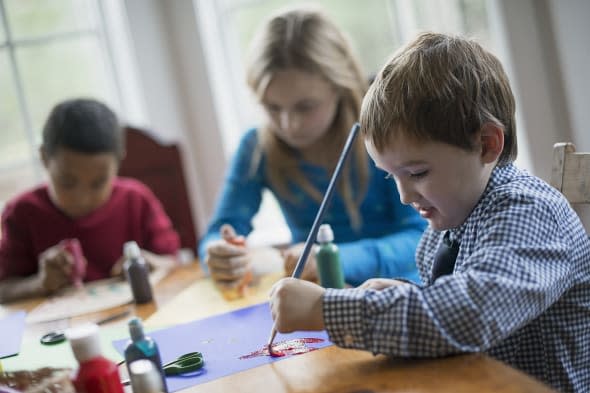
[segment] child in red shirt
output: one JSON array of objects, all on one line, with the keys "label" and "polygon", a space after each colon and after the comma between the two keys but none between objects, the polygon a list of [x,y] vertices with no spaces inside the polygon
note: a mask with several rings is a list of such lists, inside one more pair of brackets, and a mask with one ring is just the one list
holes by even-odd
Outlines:
[{"label": "child in red shirt", "polygon": [[149,264],[172,266],[175,262],[173,256],[179,248],[179,238],[158,200],[146,186],[135,180],[116,177],[119,164],[124,155],[123,134],[115,114],[102,103],[87,99],[74,99],[59,104],[52,111],[43,130],[43,140],[40,152],[43,164],[48,174],[48,183],[18,196],[7,203],[2,214],[2,237],[0,241],[0,303],[32,296],[48,295],[73,283],[74,256],[64,239],[78,239],[86,265],[82,280],[90,281],[109,277],[121,268],[123,243],[134,239],[144,251],[144,256]]}]

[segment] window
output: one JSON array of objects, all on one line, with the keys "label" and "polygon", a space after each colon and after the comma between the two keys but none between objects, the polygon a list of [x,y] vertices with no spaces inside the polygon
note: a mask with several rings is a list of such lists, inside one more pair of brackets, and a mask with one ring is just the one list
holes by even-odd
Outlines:
[{"label": "window", "polygon": [[42,127],[50,109],[58,102],[68,98],[81,96],[94,98],[104,101],[116,111],[121,112],[121,92],[116,73],[104,15],[106,11],[114,12],[113,1],[101,0],[0,0],[0,103],[0,205],[16,193],[39,182],[43,176],[38,157],[37,149],[40,143]]},{"label": "window", "polygon": [[[368,77],[378,71],[393,51],[421,31],[429,30],[441,32],[464,34],[476,38],[488,47],[490,43],[485,0],[369,0],[361,2],[356,0],[317,0],[306,4],[316,4],[323,8],[347,34],[355,50]],[[280,8],[302,2],[294,0],[219,0],[212,4],[207,0],[200,0],[201,19],[216,20],[218,27],[215,35],[205,31],[209,36],[208,52],[222,50],[221,59],[214,69],[227,74],[231,83],[217,88],[239,90],[230,95],[239,118],[232,124],[237,124],[239,129],[226,129],[224,137],[229,155],[236,146],[239,134],[249,126],[260,124],[260,114],[255,99],[246,88],[244,64],[250,42],[257,28],[267,17]]]}]

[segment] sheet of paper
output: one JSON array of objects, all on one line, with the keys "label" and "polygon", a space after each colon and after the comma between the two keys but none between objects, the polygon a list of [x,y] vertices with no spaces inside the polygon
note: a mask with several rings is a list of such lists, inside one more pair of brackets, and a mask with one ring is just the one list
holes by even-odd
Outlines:
[{"label": "sheet of paper", "polygon": [[222,294],[215,287],[211,279],[205,279],[199,280],[187,288],[146,320],[145,326],[154,328],[189,322],[195,320],[235,310],[267,301],[270,289],[275,282],[284,276],[282,272],[275,272],[264,276],[252,286],[248,288],[246,297],[228,301],[224,299]]},{"label": "sheet of paper", "polygon": [[[173,392],[262,365],[282,360],[291,356],[280,357],[260,356],[244,359],[239,358],[259,350],[265,346],[272,326],[272,322],[268,302],[164,329],[152,331],[147,334],[157,342],[163,363],[167,363],[186,353],[195,351],[202,352],[205,364],[203,369],[195,373],[166,378],[169,390]],[[298,332],[286,335],[277,334],[276,343],[297,338],[318,338],[324,341],[308,345],[311,347],[322,348],[331,345],[325,332]],[[123,339],[112,343],[119,352],[123,353],[128,339]],[[199,307],[199,299],[194,299],[194,307]],[[307,356],[303,354],[294,356]]]},{"label": "sheet of paper", "polygon": [[[17,356],[10,357],[2,360],[2,365],[5,371],[33,370],[45,367],[64,368],[70,368],[74,369],[78,367],[78,363],[74,357],[70,345],[68,341],[53,345],[43,345],[39,342],[39,338],[23,340],[20,352]],[[112,341],[118,338],[125,337],[128,333],[128,329],[126,324],[122,323],[116,326],[100,327],[101,348],[103,356],[108,358],[115,362],[122,360],[122,356],[113,348]]]},{"label": "sheet of paper", "polygon": [[13,313],[4,315],[0,318],[0,358],[12,356],[18,354],[20,350],[22,337],[25,327],[25,323],[26,311],[18,311]]},{"label": "sheet of paper", "polygon": [[[128,282],[117,279],[108,279],[106,280],[99,280],[85,284],[83,288],[79,289],[73,288],[67,290],[59,295],[48,299],[33,309],[27,316],[27,323],[36,323],[68,318],[75,316],[99,311],[115,307],[132,302],[133,298]],[[169,273],[167,270],[158,270],[150,273],[150,282],[154,285]]]}]

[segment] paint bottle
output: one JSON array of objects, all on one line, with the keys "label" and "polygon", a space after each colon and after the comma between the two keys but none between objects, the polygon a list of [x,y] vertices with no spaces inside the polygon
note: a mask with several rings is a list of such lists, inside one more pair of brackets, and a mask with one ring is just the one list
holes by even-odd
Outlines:
[{"label": "paint bottle", "polygon": [[163,392],[167,392],[167,388],[165,376],[162,366],[161,358],[157,344],[151,337],[145,335],[141,319],[137,318],[133,318],[128,323],[129,331],[131,339],[127,345],[124,352],[125,361],[128,369],[129,375],[131,375],[130,363],[142,359],[147,359],[153,363],[159,374]]},{"label": "paint bottle", "polygon": [[319,247],[316,252],[316,263],[321,285],[325,288],[344,288],[344,278],[339,258],[339,252],[337,246],[333,243],[334,237],[333,232],[329,224],[323,224],[319,227],[316,239],[319,244]]},{"label": "paint bottle", "polygon": [[124,253],[126,260],[124,264],[124,270],[126,278],[130,285],[134,300],[136,304],[141,304],[150,302],[153,298],[152,289],[149,279],[149,268],[143,257],[142,257],[140,249],[135,241],[129,241],[124,244]]},{"label": "paint bottle", "polygon": [[99,327],[95,324],[87,324],[66,330],[66,336],[70,344],[75,357],[79,363],[79,367],[73,378],[73,383],[77,392],[86,393],[124,393],[123,387],[120,381],[120,377],[116,363],[102,356],[100,345]]},{"label": "paint bottle", "polygon": [[129,365],[129,369],[130,381],[133,392],[142,393],[164,393],[160,374],[152,361],[145,359],[141,359],[131,362]]}]

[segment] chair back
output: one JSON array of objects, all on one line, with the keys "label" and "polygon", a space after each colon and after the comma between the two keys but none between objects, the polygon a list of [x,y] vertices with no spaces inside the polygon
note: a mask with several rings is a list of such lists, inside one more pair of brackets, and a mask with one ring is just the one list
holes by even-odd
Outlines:
[{"label": "chair back", "polygon": [[555,143],[553,150],[553,157],[552,170],[550,184],[562,192],[568,201],[572,204],[590,204],[590,153],[576,152],[575,145],[571,143]]},{"label": "chair back", "polygon": [[196,229],[194,225],[192,211],[188,195],[183,167],[179,149],[176,144],[165,144],[156,139],[147,131],[131,127],[126,127],[126,155],[120,166],[119,176],[135,178],[147,185],[161,202],[165,211],[171,220],[174,227],[179,234],[182,248],[188,248],[194,251],[197,246]]}]

